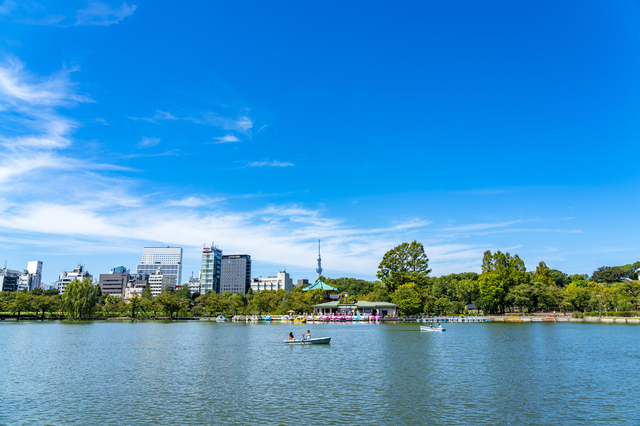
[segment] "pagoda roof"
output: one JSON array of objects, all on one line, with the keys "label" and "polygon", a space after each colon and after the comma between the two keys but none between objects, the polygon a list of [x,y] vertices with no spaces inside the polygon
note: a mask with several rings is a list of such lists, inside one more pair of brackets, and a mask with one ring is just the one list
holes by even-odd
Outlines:
[{"label": "pagoda roof", "polygon": [[325,291],[337,291],[337,288],[331,286],[318,279],[315,283],[303,289],[302,291],[322,290]]}]

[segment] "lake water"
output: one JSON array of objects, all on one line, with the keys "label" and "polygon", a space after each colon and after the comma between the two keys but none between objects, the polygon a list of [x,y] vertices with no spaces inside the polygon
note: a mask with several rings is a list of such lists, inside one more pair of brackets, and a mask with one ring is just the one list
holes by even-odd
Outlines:
[{"label": "lake water", "polygon": [[[309,324],[305,325],[192,322],[5,322],[0,323],[0,424],[246,424],[423,424],[427,425],[566,424],[640,424],[640,326],[626,325],[552,323],[490,324],[447,324],[445,333],[420,332],[418,324]],[[286,346],[282,342],[291,330],[298,337],[309,328],[313,337],[332,336],[331,345]]]}]

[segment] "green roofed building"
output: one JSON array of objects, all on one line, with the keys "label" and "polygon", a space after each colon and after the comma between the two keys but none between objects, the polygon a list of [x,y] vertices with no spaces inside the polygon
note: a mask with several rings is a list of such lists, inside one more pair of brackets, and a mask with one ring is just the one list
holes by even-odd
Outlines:
[{"label": "green roofed building", "polygon": [[301,290],[304,291],[321,290],[326,292],[337,291],[337,288],[331,286],[318,279],[315,283],[304,288]]},{"label": "green roofed building", "polygon": [[378,302],[360,301],[350,304],[343,304],[338,301],[334,301],[325,303],[313,305],[314,311],[314,315],[334,314],[348,312],[364,314],[376,314],[384,317],[397,315],[397,305],[392,303],[384,302]]}]

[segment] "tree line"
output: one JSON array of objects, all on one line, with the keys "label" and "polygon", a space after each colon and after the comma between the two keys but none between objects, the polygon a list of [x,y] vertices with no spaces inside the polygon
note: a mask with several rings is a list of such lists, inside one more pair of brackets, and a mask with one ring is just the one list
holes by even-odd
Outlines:
[{"label": "tree line", "polygon": [[[319,277],[326,283],[336,288],[343,303],[352,303],[359,300],[395,303],[403,315],[444,315],[469,313],[469,306],[487,314],[551,311],[582,313],[586,311],[601,313],[638,311],[640,303],[640,282],[635,271],[640,266],[640,262],[619,266],[599,268],[591,274],[568,275],[556,269],[550,269],[542,260],[533,271],[527,271],[524,263],[517,254],[486,251],[483,256],[482,273],[469,272],[430,277],[429,260],[421,243],[415,241],[401,244],[386,252],[378,267],[376,282],[348,277],[337,278]],[[227,293],[219,294],[212,292],[191,294],[187,285],[175,291],[166,290],[155,298],[147,285],[142,294],[125,301],[116,296],[101,293],[100,287],[86,279],[70,283],[61,297],[56,290],[34,290],[30,292],[0,292],[0,311],[11,313],[19,318],[23,314],[34,315],[41,319],[63,315],[67,318],[79,319],[116,316],[143,318],[229,315],[270,313],[274,315],[284,315],[291,311],[298,313],[312,313],[314,304],[322,303],[324,293],[320,290],[305,292],[296,286],[292,292],[282,290],[253,292],[249,290],[246,295]]]}]

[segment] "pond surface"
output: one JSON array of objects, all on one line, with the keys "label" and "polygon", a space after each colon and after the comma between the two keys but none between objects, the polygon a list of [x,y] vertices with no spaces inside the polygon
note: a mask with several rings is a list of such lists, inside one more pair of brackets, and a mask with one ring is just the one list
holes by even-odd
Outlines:
[{"label": "pond surface", "polygon": [[[640,424],[640,344],[640,326],[560,323],[482,324],[447,324],[445,333],[420,332],[417,324],[366,324],[354,323],[301,325],[194,322],[4,322],[0,323],[0,424],[130,424],[134,425],[186,424],[423,424],[427,425],[566,424]],[[291,330],[298,339],[308,328],[314,337],[332,336],[331,345],[288,346],[282,343]]]}]

